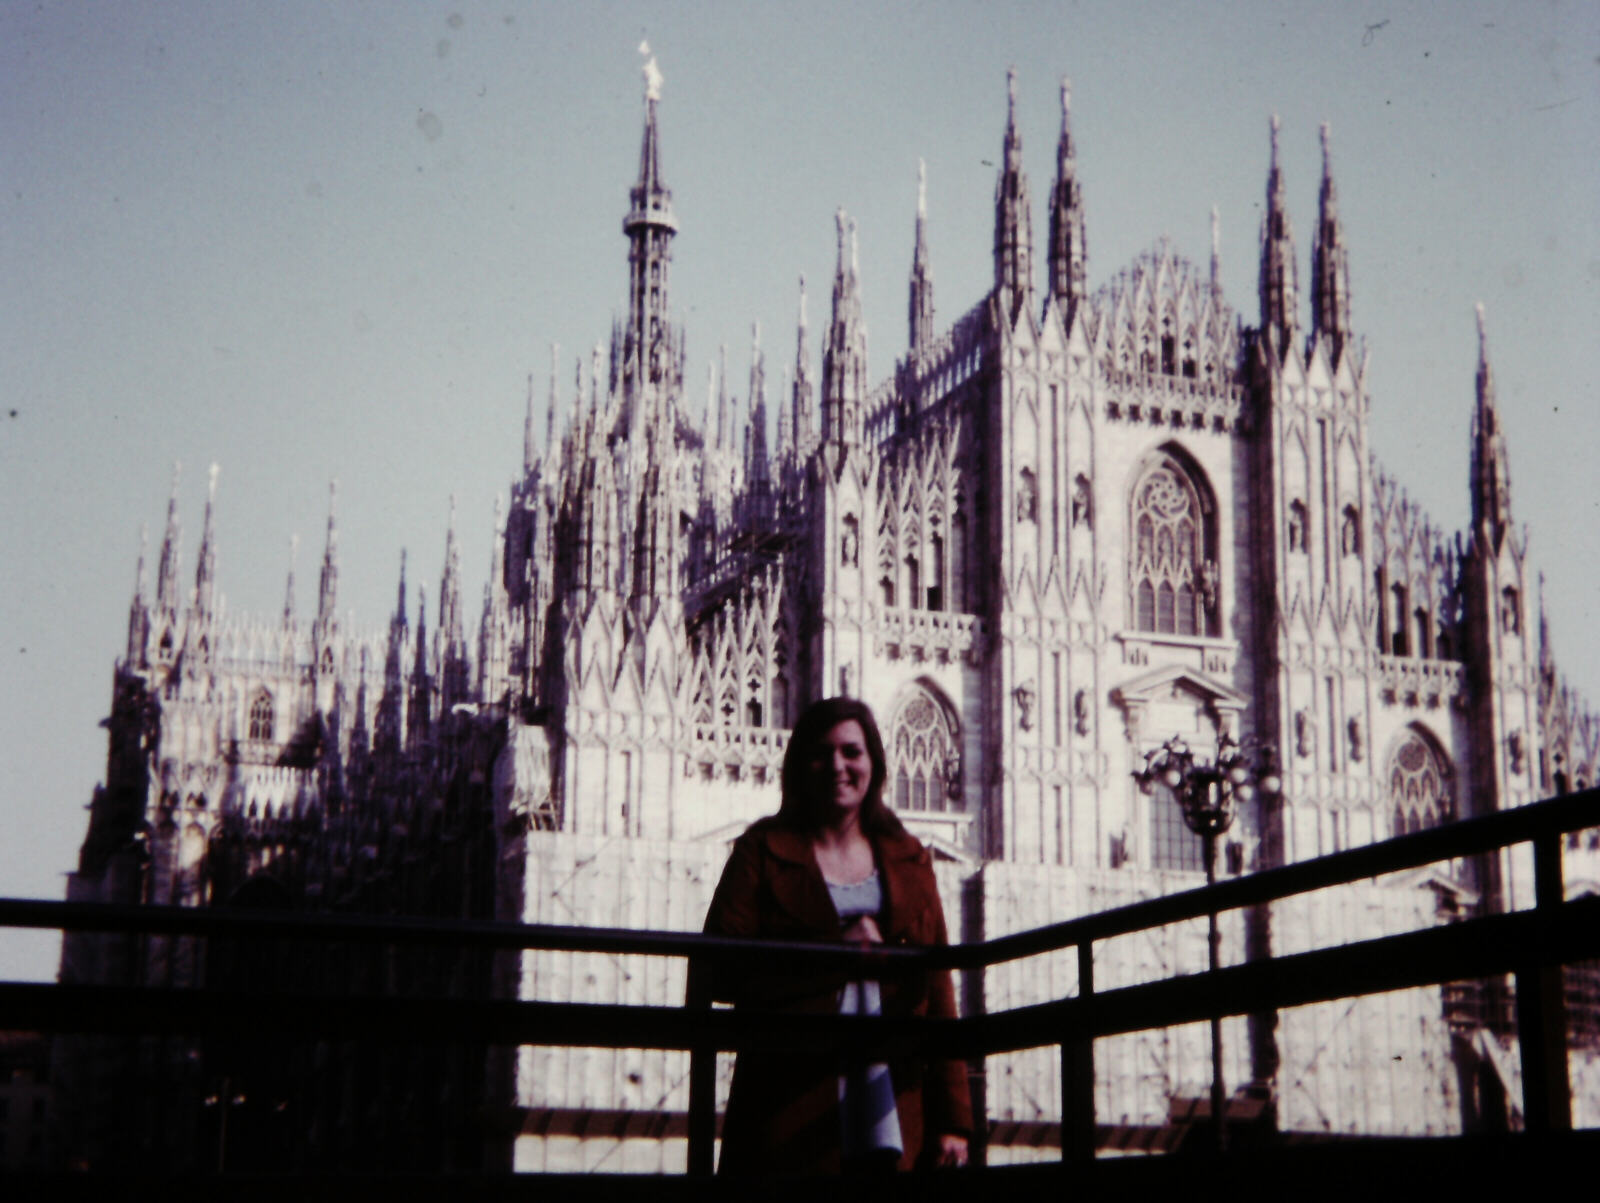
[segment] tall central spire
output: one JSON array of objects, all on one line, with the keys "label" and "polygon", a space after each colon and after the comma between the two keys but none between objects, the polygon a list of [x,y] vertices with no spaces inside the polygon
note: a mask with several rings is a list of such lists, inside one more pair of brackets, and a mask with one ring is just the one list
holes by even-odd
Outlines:
[{"label": "tall central spire", "polygon": [[645,120],[638,180],[630,192],[630,208],[622,227],[629,238],[630,288],[629,312],[624,342],[624,376],[638,383],[672,380],[676,365],[668,314],[668,275],[671,258],[671,241],[678,227],[671,208],[671,194],[661,176],[657,113],[662,77],[646,42],[641,44],[640,51],[648,57],[643,69],[645,85]]},{"label": "tall central spire", "polygon": [[1279,160],[1279,120],[1275,113],[1271,119],[1271,156],[1263,228],[1259,284],[1262,333],[1275,344],[1280,359],[1292,343],[1297,323],[1297,272],[1292,229],[1288,215],[1286,191]]},{"label": "tall central spire", "polygon": [[926,231],[926,163],[918,159],[918,185],[914,252],[910,286],[909,309],[910,348],[915,352],[933,340],[934,331],[933,286],[930,273]]},{"label": "tall central spire", "polygon": [[1032,290],[1032,269],[1031,208],[1026,173],[1022,170],[1021,139],[1016,120],[1016,69],[1008,70],[1008,115],[1003,147],[1003,161],[996,189],[996,210],[994,240],[995,289],[1005,300],[1008,315],[1013,321],[1026,304]]},{"label": "tall central spire", "polygon": [[1498,550],[1512,525],[1511,510],[1509,460],[1504,432],[1498,411],[1492,372],[1488,354],[1485,312],[1480,301],[1476,311],[1479,340],[1479,360],[1476,382],[1476,404],[1472,426],[1471,479],[1471,510],[1474,530],[1489,539],[1491,547]]},{"label": "tall central spire", "polygon": [[832,450],[830,458],[836,466],[842,463],[845,456],[862,444],[864,432],[862,407],[867,393],[866,335],[860,304],[854,222],[850,221],[842,208],[837,213],[838,257],[833,292],[832,317],[824,346],[822,394],[822,437]]},{"label": "tall central spire", "polygon": [[1064,303],[1065,312],[1069,319],[1085,296],[1085,242],[1084,217],[1079,186],[1076,176],[1075,150],[1072,142],[1070,119],[1071,87],[1069,79],[1063,78],[1061,85],[1061,130],[1058,144],[1057,173],[1051,199],[1049,239],[1049,272],[1051,295]]},{"label": "tall central spire", "polygon": [[1314,329],[1317,337],[1329,339],[1331,343],[1330,360],[1336,363],[1350,335],[1348,254],[1344,241],[1331,165],[1328,123],[1322,123],[1321,130],[1323,167],[1319,201],[1319,221],[1313,248],[1312,302]]}]

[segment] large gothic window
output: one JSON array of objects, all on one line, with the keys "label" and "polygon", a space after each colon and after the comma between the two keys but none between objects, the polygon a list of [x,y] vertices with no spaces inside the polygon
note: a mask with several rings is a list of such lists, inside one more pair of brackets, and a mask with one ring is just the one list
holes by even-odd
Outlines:
[{"label": "large gothic window", "polygon": [[273,739],[274,731],[274,706],[271,694],[264,689],[254,701],[251,707],[249,717],[249,738],[253,741],[269,741]]},{"label": "large gothic window", "polygon": [[1416,727],[1407,730],[1391,754],[1387,775],[1396,836],[1432,827],[1455,818],[1451,770],[1447,759],[1430,738]]},{"label": "large gothic window", "polygon": [[889,751],[890,800],[897,810],[915,812],[945,812],[962,810],[960,736],[955,716],[928,689],[914,684],[895,714],[890,730]]},{"label": "large gothic window", "polygon": [[1130,526],[1134,535],[1130,568],[1130,605],[1136,630],[1185,635],[1215,635],[1214,535],[1209,506],[1188,472],[1171,456],[1163,456],[1139,478],[1133,494]]}]

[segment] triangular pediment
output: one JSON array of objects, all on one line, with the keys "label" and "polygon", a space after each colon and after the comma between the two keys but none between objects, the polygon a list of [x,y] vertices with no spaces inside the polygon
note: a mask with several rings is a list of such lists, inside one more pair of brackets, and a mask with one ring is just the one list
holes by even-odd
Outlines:
[{"label": "triangular pediment", "polygon": [[1184,665],[1171,665],[1155,669],[1113,690],[1113,699],[1123,706],[1164,702],[1186,697],[1220,712],[1241,711],[1249,705],[1249,698],[1216,678]]}]

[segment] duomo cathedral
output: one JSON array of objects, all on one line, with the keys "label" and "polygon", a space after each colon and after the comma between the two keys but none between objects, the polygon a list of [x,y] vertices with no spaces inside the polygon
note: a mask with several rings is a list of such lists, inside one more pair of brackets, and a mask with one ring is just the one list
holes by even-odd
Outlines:
[{"label": "duomo cathedral", "polygon": [[[338,526],[331,506],[314,610],[251,617],[219,612],[211,487],[195,562],[183,559],[176,484],[150,582],[141,561],[114,687],[107,766],[68,896],[86,900],[506,919],[697,931],[733,836],[777,805],[777,774],[792,719],[811,699],[849,693],[874,706],[890,756],[889,801],[935,855],[953,938],[984,939],[1198,884],[1202,854],[1168,793],[1135,785],[1145,754],[1177,734],[1203,750],[1228,732],[1277,749],[1282,795],[1259,795],[1226,837],[1224,872],[1248,873],[1595,784],[1600,723],[1559,676],[1518,524],[1483,312],[1467,481],[1472,525],[1449,535],[1422,514],[1369,447],[1366,342],[1351,324],[1350,265],[1328,145],[1310,239],[1296,237],[1271,125],[1257,296],[1236,311],[1210,265],[1190,263],[1163,240],[1111,276],[1093,276],[1067,84],[1039,235],[1011,86],[994,188],[992,289],[954,314],[937,308],[922,196],[909,234],[908,344],[887,375],[869,375],[854,225],[840,212],[831,298],[810,304],[802,280],[792,350],[718,370],[693,392],[670,284],[676,229],[658,75],[648,71],[638,175],[627,197],[627,314],[574,375],[552,371],[543,430],[533,396],[480,607],[461,570],[452,527],[436,591],[413,585],[404,563],[387,630],[354,631],[340,615]],[[212,1047],[80,1039],[59,1049],[69,1143],[91,1164],[122,1164],[153,1149],[203,1165],[216,1141],[199,1097],[253,1075],[292,1119],[228,1120],[247,1162],[629,1169],[682,1167],[687,1058],[674,1053],[547,1048],[374,1056],[326,1050],[236,1064]],[[1267,1100],[1288,1132],[1458,1132],[1519,1093],[1501,984],[1412,991],[1226,1022],[1228,1091]],[[1224,920],[1224,961],[1288,953],[1524,904],[1528,866],[1510,858],[1432,869]],[[404,970],[356,956],[295,964],[308,983],[580,1001],[681,1002],[681,964],[550,952],[497,962],[463,953]],[[1133,1148],[1210,1080],[1204,1032],[1187,1028],[1099,1042],[1096,1114]],[[1053,1049],[972,1066],[992,1163],[1052,1154],[1061,1112]],[[184,939],[69,936],[61,980],[182,986],[248,979],[249,965]],[[967,975],[958,987],[964,1010],[999,1009],[1072,991],[1074,965],[1046,957]],[[1188,924],[1103,950],[1105,986],[1204,968],[1204,930]],[[1569,889],[1600,889],[1600,851],[1581,841],[1568,849]],[[1574,1053],[1575,1116],[1600,1114],[1600,1077]]]}]

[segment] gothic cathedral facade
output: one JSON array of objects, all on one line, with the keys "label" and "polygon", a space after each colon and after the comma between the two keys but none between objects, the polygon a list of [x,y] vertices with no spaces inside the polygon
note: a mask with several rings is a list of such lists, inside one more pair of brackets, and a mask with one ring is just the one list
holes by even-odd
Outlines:
[{"label": "gothic cathedral facade", "polygon": [[[992,289],[952,322],[937,321],[922,197],[918,200],[908,298],[909,348],[884,379],[869,377],[853,226],[841,211],[827,323],[811,330],[802,280],[793,363],[776,386],[757,343],[741,398],[722,363],[701,412],[688,399],[683,335],[668,300],[676,217],[664,170],[655,78],[628,212],[628,313],[565,391],[553,377],[542,440],[530,396],[522,466],[511,486],[473,639],[452,528],[432,617],[401,588],[386,633],[347,631],[337,614],[338,536],[331,508],[315,617],[265,620],[219,615],[215,602],[212,478],[193,591],[182,588],[176,490],[151,594],[141,571],[115,684],[107,781],[97,793],[71,897],[195,905],[232,901],[695,930],[733,835],[775,806],[786,731],[805,703],[834,693],[863,697],[880,718],[891,763],[890,802],[936,854],[953,933],[988,937],[1194,884],[1201,856],[1170,798],[1135,787],[1145,754],[1175,735],[1202,749],[1229,733],[1277,749],[1284,789],[1239,817],[1224,869],[1248,873],[1595,783],[1600,724],[1559,678],[1512,510],[1508,458],[1481,312],[1467,530],[1448,540],[1378,465],[1369,445],[1366,344],[1350,326],[1349,259],[1326,142],[1306,291],[1272,124],[1256,309],[1247,320],[1220,291],[1217,267],[1189,263],[1164,240],[1091,291],[1084,208],[1066,84],[1042,249],[1035,241],[1013,79],[995,190]],[[1229,1025],[1229,1083],[1269,1094],[1283,1126],[1395,1132],[1458,1130],[1475,1105],[1459,1086],[1462,1057],[1504,1062],[1492,1022],[1470,1027],[1432,990],[1375,1000],[1346,1024],[1312,1007],[1267,1029]],[[514,1156],[523,1167],[591,1165],[610,1148],[561,1116],[682,1110],[681,1073],[668,1055],[529,1049],[475,1085],[521,1115]],[[1530,885],[1515,859],[1479,872],[1375,884],[1360,906],[1284,909],[1269,923],[1227,928],[1228,956],[1265,955],[1436,920],[1440,907],[1513,907]],[[1174,1097],[1203,1093],[1206,1053],[1194,1032],[1161,1042],[1105,1042],[1098,1074],[1101,1115],[1158,1125]],[[676,971],[532,953],[510,974],[480,966],[481,987],[526,997],[669,1002],[682,990]],[[1059,1119],[1052,1057],[992,1058],[981,1081],[997,1160]],[[158,941],[137,954],[86,935],[67,941],[63,980],[198,982],[214,971],[195,947]],[[1000,1007],[1071,987],[1068,969],[1032,966],[965,983],[965,1008]],[[1202,938],[1187,929],[1127,960],[1128,977],[1202,966]],[[1403,1077],[1383,1112],[1355,1082],[1365,1071]],[[673,1163],[671,1140],[622,1141],[643,1168]],[[84,1115],[107,1089],[79,1064]],[[1569,880],[1600,881],[1591,855]]]}]

